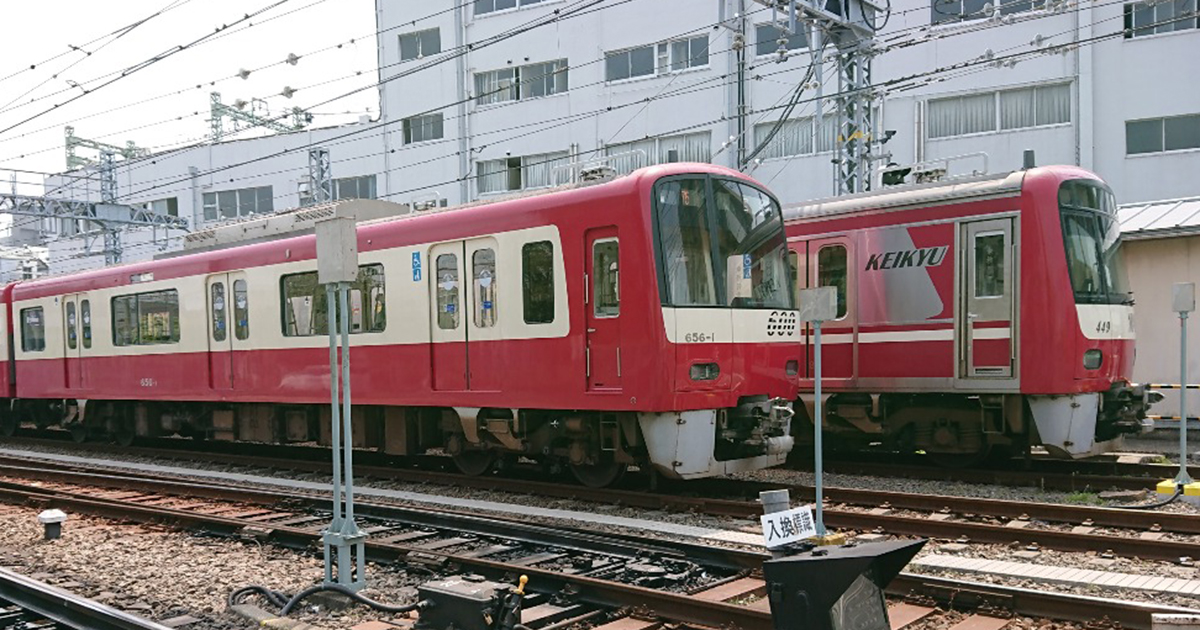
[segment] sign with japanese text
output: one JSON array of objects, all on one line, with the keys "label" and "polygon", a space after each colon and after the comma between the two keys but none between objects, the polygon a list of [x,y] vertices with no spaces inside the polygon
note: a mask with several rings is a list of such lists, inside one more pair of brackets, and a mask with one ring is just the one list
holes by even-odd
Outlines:
[{"label": "sign with japanese text", "polygon": [[818,536],[811,507],[804,506],[787,510],[762,515],[761,519],[766,547],[772,549]]}]

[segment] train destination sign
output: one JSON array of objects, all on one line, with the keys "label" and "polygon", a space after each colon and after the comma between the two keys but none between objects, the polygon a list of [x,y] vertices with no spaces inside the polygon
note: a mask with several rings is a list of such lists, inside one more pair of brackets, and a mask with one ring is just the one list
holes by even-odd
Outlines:
[{"label": "train destination sign", "polygon": [[768,549],[773,549],[818,536],[811,506],[803,506],[797,508],[765,514],[761,516],[765,543]]}]

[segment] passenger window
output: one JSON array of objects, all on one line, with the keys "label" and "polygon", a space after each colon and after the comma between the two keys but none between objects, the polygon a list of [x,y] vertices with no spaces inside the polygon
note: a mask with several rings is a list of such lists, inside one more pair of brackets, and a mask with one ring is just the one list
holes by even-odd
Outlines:
[{"label": "passenger window", "polygon": [[436,258],[437,300],[437,319],[439,328],[445,330],[456,330],[459,322],[459,274],[457,264],[457,256],[453,254],[441,254]]},{"label": "passenger window", "polygon": [[820,249],[818,255],[818,287],[833,286],[837,291],[837,320],[845,317],[848,311],[847,304],[847,286],[848,282],[847,251],[843,245],[832,245]]},{"label": "passenger window", "polygon": [[133,345],[147,345],[169,343],[177,343],[180,339],[179,303],[177,290],[166,290],[116,297],[112,298],[113,328],[114,344],[118,346]]},{"label": "passenger window", "polygon": [[45,350],[45,325],[42,307],[21,309],[21,331],[22,351],[27,352],[39,352]]},{"label": "passenger window", "polygon": [[491,327],[495,325],[497,316],[496,303],[497,286],[496,281],[496,266],[494,250],[490,249],[477,249],[472,256],[474,289],[475,295],[474,322],[476,327],[481,328]]},{"label": "passenger window", "polygon": [[225,291],[223,283],[218,282],[211,285],[212,334],[214,341],[221,342],[226,340],[227,336],[227,321]]},{"label": "passenger window", "polygon": [[73,350],[77,348],[78,344],[77,333],[76,307],[74,301],[70,301],[65,304],[67,341],[68,348]]},{"label": "passenger window", "polygon": [[522,249],[522,270],[523,316],[526,324],[544,324],[553,322],[555,315],[554,248],[550,241],[539,241],[525,244]]},{"label": "passenger window", "polygon": [[82,324],[82,339],[83,349],[92,348],[91,319],[90,301],[85,299],[80,302],[80,309]]},{"label": "passenger window", "polygon": [[596,241],[593,245],[593,303],[595,317],[615,317],[619,315],[620,300],[619,295],[619,245],[616,239]]},{"label": "passenger window", "polygon": [[[326,288],[319,283],[316,271],[286,275],[281,278],[282,314],[283,333],[286,337],[328,335],[328,312]],[[357,277],[350,290],[352,310],[351,329],[353,333],[382,331],[385,321],[372,310],[364,313],[362,307],[362,295],[377,297],[380,306],[378,314],[383,315],[382,307],[385,285],[384,270],[382,264],[360,265]],[[246,309],[248,305],[248,295],[243,279],[234,284],[235,301],[239,290],[247,297],[241,308]],[[248,310],[244,311],[245,319],[239,315],[235,304],[235,316],[240,327],[244,320],[245,334],[248,338]],[[236,283],[242,283],[240,289]]]},{"label": "passenger window", "polygon": [[975,236],[975,276],[974,281],[975,287],[975,297],[1002,297],[1005,291],[1004,282],[1004,233],[988,233]]},{"label": "passenger window", "polygon": [[248,339],[249,330],[248,319],[248,294],[246,280],[234,280],[233,286],[234,294],[234,326],[236,339],[240,340],[244,340]]}]

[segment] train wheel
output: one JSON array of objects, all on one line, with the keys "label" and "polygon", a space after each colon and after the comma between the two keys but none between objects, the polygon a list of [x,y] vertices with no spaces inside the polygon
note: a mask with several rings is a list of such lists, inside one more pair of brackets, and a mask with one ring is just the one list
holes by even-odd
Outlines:
[{"label": "train wheel", "polygon": [[615,483],[622,478],[627,468],[625,464],[609,461],[603,461],[598,463],[581,465],[571,464],[570,468],[574,476],[582,485],[593,488],[599,488],[606,487]]},{"label": "train wheel", "polygon": [[89,436],[89,429],[81,422],[76,422],[68,427],[69,432],[73,441],[76,443],[84,443]]},{"label": "train wheel", "polygon": [[992,450],[990,445],[982,447],[979,451],[972,453],[946,453],[928,452],[927,455],[934,464],[943,468],[968,468],[980,465],[988,460]]},{"label": "train wheel", "polygon": [[7,437],[12,437],[16,432],[20,423],[16,413],[10,411],[0,414],[0,436]]},{"label": "train wheel", "polygon": [[132,446],[136,437],[136,433],[131,423],[121,422],[115,430],[112,436],[113,441],[118,445],[124,447]]},{"label": "train wheel", "polygon": [[457,454],[451,456],[457,468],[465,475],[470,476],[479,476],[489,471],[495,462],[495,455],[486,451],[463,451]]}]

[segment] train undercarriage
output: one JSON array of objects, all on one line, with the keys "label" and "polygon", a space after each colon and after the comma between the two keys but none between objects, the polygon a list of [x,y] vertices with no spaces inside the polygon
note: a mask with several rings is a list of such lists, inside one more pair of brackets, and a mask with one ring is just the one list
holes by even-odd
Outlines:
[{"label": "train undercarriage", "polygon": [[[449,456],[463,474],[480,475],[525,460],[539,463],[552,472],[569,470],[581,484],[599,488],[617,482],[631,465],[667,478],[689,479],[783,464],[792,445],[790,434],[791,404],[762,397],[744,398],[736,408],[659,413],[531,410],[501,408],[356,406],[352,410],[353,447],[406,457],[439,451]],[[73,400],[14,400],[0,414],[0,435],[11,435],[25,423],[41,428],[55,426],[68,431],[77,442],[103,438],[128,447],[138,438],[181,436],[202,440],[283,444],[315,443],[327,446],[331,442],[329,406],[315,404],[221,403]]]},{"label": "train undercarriage", "polygon": [[[899,394],[833,393],[825,399],[824,433],[828,450],[859,450],[876,447],[899,452],[922,451],[941,464],[949,466],[971,465],[997,454],[1019,454],[1034,446],[1044,446],[1054,457],[1077,458],[1100,454],[1120,447],[1123,437],[1149,431],[1153,424],[1145,418],[1149,406],[1161,399],[1161,394],[1119,382],[1106,391],[1069,395],[979,394]],[[793,428],[797,443],[811,445],[813,398],[803,396],[797,406],[799,417]]]}]

